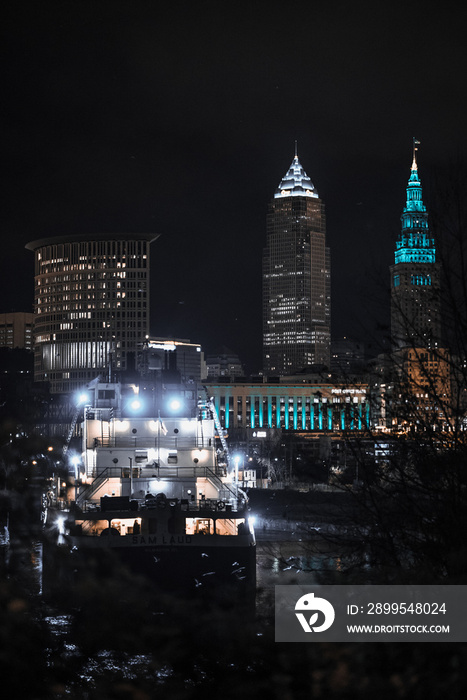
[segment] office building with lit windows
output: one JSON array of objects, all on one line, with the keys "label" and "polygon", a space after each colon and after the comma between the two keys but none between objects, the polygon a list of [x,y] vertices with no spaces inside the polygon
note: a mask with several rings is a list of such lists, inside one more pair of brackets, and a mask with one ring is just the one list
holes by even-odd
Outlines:
[{"label": "office building with lit windows", "polygon": [[97,377],[119,377],[123,371],[135,369],[136,352],[149,333],[149,291],[150,243],[159,236],[152,234],[96,234],[90,235],[61,236],[33,241],[25,247],[35,252],[35,382],[49,382],[52,393],[67,393],[79,388]]},{"label": "office building with lit windows", "polygon": [[371,421],[368,383],[364,382],[356,382],[350,387],[345,383],[334,382],[330,379],[300,379],[292,377],[281,377],[279,381],[272,383],[256,383],[220,384],[208,380],[206,386],[216,408],[222,426],[226,431],[240,428],[256,430],[274,429],[322,434],[364,431],[369,429]]},{"label": "office building with lit windows", "polygon": [[326,243],[326,226],[324,205],[296,154],[291,165],[278,187],[269,206],[267,218],[267,241],[263,256],[263,365],[265,372],[277,375],[290,375],[310,365],[330,365],[330,253]]},{"label": "office building with lit windows", "polygon": [[413,347],[432,348],[439,345],[441,333],[440,287],[440,273],[439,264],[436,259],[436,248],[434,238],[430,232],[427,210],[422,198],[422,187],[418,172],[416,156],[418,142],[414,140],[413,161],[407,187],[406,204],[401,217],[401,232],[396,243],[395,260],[390,269],[391,279],[391,329],[392,341],[395,348]]},{"label": "office building with lit windows", "polygon": [[0,348],[5,348],[14,349],[18,348],[32,351],[33,347],[33,338],[34,314],[26,312],[12,312],[10,313],[0,313]]}]

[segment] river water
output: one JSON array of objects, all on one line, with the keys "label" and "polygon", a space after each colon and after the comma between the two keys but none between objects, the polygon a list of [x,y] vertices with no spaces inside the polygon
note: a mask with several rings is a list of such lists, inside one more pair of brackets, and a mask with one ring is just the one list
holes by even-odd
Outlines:
[{"label": "river water", "polygon": [[[170,665],[154,667],[154,654],[115,651],[111,648],[96,649],[91,656],[83,654],[73,633],[73,616],[58,610],[49,605],[40,604],[42,589],[42,544],[36,541],[31,548],[13,544],[10,553],[10,573],[39,603],[41,621],[46,623],[51,642],[49,647],[41,650],[52,675],[57,671],[57,662],[60,667],[74,668],[74,679],[70,686],[64,685],[64,696],[75,696],[77,687],[84,689],[82,697],[86,697],[85,689],[92,691],[103,677],[114,677],[130,682],[154,682],[162,686],[169,681],[174,672]],[[340,560],[325,542],[316,537],[306,540],[291,530],[284,529],[276,532],[271,530],[261,532],[257,546],[257,575],[256,618],[254,622],[259,637],[268,632],[273,624],[274,598],[274,586],[280,584],[310,584],[319,582],[339,570]]]}]

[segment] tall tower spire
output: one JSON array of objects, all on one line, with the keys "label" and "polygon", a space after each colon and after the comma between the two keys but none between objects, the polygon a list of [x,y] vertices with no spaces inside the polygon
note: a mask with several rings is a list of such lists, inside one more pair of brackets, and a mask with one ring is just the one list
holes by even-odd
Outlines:
[{"label": "tall tower spire", "polygon": [[416,155],[420,142],[413,138],[413,156],[411,170],[406,190],[406,203],[401,216],[401,232],[396,242],[395,259],[391,268],[391,331],[393,342],[396,347],[406,347],[411,346],[424,347],[437,345],[440,339],[439,267],[436,261],[436,251],[435,242],[429,230],[428,212],[423,201],[422,185],[419,177]]},{"label": "tall tower spire", "polygon": [[420,145],[420,141],[416,140],[418,139],[413,138],[413,155],[412,170],[417,170],[416,153],[418,150],[418,146]]},{"label": "tall tower spire", "polygon": [[279,375],[292,374],[310,365],[330,366],[330,254],[326,242],[326,229],[324,205],[299,160],[295,142],[295,153],[292,163],[279,185],[269,206],[267,222],[267,242],[263,256],[263,334],[264,368],[268,373]]}]

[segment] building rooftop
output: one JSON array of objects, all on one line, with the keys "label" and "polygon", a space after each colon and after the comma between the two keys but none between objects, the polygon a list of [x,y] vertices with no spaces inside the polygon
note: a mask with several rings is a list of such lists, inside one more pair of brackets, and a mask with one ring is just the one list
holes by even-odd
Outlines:
[{"label": "building rooftop", "polygon": [[296,154],[286,174],[281,181],[275,193],[274,198],[278,198],[294,196],[301,196],[318,198],[318,194],[311,180],[304,170],[299,160]]},{"label": "building rooftop", "polygon": [[91,233],[87,234],[62,235],[44,238],[32,241],[26,244],[26,249],[33,251],[44,246],[64,243],[102,241],[125,240],[144,240],[152,242],[158,238],[160,234],[152,233]]}]

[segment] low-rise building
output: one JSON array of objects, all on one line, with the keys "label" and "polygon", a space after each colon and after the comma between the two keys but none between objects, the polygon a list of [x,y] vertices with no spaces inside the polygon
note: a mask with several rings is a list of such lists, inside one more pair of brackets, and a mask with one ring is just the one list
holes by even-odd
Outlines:
[{"label": "low-rise building", "polygon": [[9,313],[0,313],[0,347],[4,347],[12,349],[19,348],[33,351],[34,337],[34,314],[26,312],[13,312]]}]

